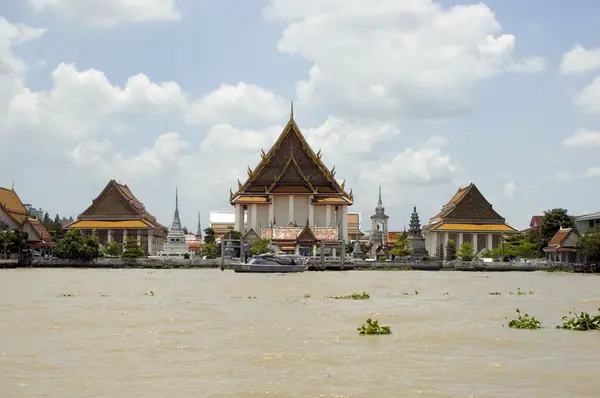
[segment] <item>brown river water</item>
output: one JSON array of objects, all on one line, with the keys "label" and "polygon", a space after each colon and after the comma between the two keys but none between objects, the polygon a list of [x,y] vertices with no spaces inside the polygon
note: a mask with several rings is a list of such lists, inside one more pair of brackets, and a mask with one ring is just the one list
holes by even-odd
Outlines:
[{"label": "brown river water", "polygon": [[[600,306],[600,275],[553,273],[381,272],[309,272],[283,275],[236,274],[231,271],[207,270],[126,270],[20,269],[0,271],[0,397],[145,397],[379,397],[600,397],[600,332],[576,332],[553,329],[572,308],[595,313]],[[534,331],[508,329],[507,321],[514,318],[517,307],[543,321],[544,329]],[[392,336],[358,336],[356,329],[370,316],[391,327]],[[324,297],[365,291],[371,293],[371,299],[359,301],[329,299]],[[527,296],[509,295],[518,288],[535,293]]]}]

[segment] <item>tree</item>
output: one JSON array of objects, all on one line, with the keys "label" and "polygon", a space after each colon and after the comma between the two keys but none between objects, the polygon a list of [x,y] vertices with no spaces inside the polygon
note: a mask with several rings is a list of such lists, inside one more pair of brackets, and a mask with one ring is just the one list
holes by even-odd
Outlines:
[{"label": "tree", "polygon": [[71,228],[57,244],[54,250],[54,255],[59,258],[88,260],[99,257],[99,241],[95,236],[89,235],[84,235],[78,230]]},{"label": "tree", "polygon": [[443,244],[441,244],[436,247],[436,256],[439,260],[443,261],[444,259],[444,248]]},{"label": "tree", "polygon": [[214,230],[213,229],[209,227],[209,228],[204,229],[204,243],[215,243],[216,239],[216,235]]},{"label": "tree", "polygon": [[531,258],[539,258],[544,257],[543,247],[545,247],[541,232],[538,228],[525,233],[524,237],[526,242],[530,243],[535,250],[535,255]]},{"label": "tree", "polygon": [[210,243],[204,243],[201,248],[201,255],[207,259],[215,259],[221,256],[221,248],[219,244],[212,242],[208,242]]},{"label": "tree", "polygon": [[544,212],[541,228],[541,234],[543,247],[546,247],[551,238],[557,233],[560,228],[571,228],[575,227],[574,218],[568,214],[568,209],[556,208]]},{"label": "tree", "polygon": [[577,247],[577,251],[579,255],[585,257],[588,262],[592,262],[596,264],[600,263],[600,228],[597,228],[590,230],[578,239]]},{"label": "tree", "polygon": [[450,261],[452,261],[456,259],[456,245],[455,240],[449,240],[446,245],[446,259]]},{"label": "tree", "polygon": [[144,250],[138,244],[137,238],[133,237],[128,237],[126,240],[122,256],[124,258],[139,258],[144,257]]},{"label": "tree", "polygon": [[250,249],[250,251],[253,255],[257,255],[271,252],[270,244],[270,240],[268,239],[258,239],[258,240],[254,242]]},{"label": "tree", "polygon": [[60,224],[60,220],[61,220],[58,214],[57,213],[54,219],[54,223],[59,224]]},{"label": "tree", "polygon": [[123,247],[121,243],[116,241],[112,241],[114,242],[108,242],[104,245],[103,250],[103,251],[106,256],[113,257],[118,257],[122,254],[123,250]]},{"label": "tree", "polygon": [[46,212],[44,215],[42,222],[42,224],[48,224],[53,221],[50,218],[49,214]]},{"label": "tree", "polygon": [[458,257],[463,261],[472,261],[475,256],[475,252],[472,243],[465,241],[460,246],[458,252]]},{"label": "tree", "polygon": [[182,229],[183,233],[187,235],[188,233],[189,235],[189,232],[187,228],[188,227],[183,227]]},{"label": "tree", "polygon": [[413,251],[412,250],[409,246],[408,238],[404,237],[396,241],[396,242],[393,248],[389,250],[389,254],[390,254],[396,257],[402,257],[411,255]]},{"label": "tree", "polygon": [[233,228],[231,227],[229,227],[228,231],[224,234],[223,239],[241,239],[242,235],[242,233],[238,231],[233,230]]},{"label": "tree", "polygon": [[20,254],[26,247],[28,237],[28,233],[15,229],[9,230],[7,225],[3,224],[6,225],[5,229],[0,232],[0,249],[5,255],[16,254]]}]

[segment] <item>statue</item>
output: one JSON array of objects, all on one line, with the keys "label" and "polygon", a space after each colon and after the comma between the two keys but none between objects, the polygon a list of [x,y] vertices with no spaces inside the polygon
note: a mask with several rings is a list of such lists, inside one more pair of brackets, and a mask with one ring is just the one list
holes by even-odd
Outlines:
[{"label": "statue", "polygon": [[359,240],[355,241],[352,254],[354,259],[362,259],[363,255],[362,251],[362,247],[359,241],[357,241]]}]

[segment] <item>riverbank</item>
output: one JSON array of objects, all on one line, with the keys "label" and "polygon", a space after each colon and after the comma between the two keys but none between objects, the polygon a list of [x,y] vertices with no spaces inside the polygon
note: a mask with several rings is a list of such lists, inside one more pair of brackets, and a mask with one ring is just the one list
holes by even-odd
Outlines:
[{"label": "riverbank", "polygon": [[[492,263],[455,261],[451,262],[371,262],[362,261],[358,262],[346,263],[342,266],[338,263],[327,263],[324,268],[318,265],[309,267],[309,271],[347,271],[351,270],[384,271],[408,271],[412,270],[427,271],[452,271],[505,272],[509,271],[516,272],[546,271],[553,272],[557,271],[568,272],[599,272],[595,267],[576,264],[536,262],[527,263],[515,262],[496,262]],[[21,267],[44,268],[100,268],[123,269],[202,269],[221,268],[221,263],[219,259],[172,259],[165,261],[154,259],[147,259],[99,258],[89,261],[58,259],[44,259],[33,260],[31,265],[19,265],[18,260],[0,260],[0,268],[16,268]],[[230,269],[232,263],[238,261],[225,260],[225,268]]]}]

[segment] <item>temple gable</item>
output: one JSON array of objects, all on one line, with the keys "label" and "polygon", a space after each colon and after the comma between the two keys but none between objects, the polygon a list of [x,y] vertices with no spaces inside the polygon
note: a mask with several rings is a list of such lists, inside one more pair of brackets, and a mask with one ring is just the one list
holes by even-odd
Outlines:
[{"label": "temple gable", "polygon": [[135,215],[136,216],[141,216],[140,211],[137,209],[130,203],[130,199],[126,197],[116,185],[113,179],[93,202],[80,216],[114,216],[118,217]]},{"label": "temple gable", "polygon": [[441,217],[446,220],[482,220],[491,221],[491,220],[503,222],[506,220],[496,212],[474,184],[470,184],[461,194],[459,199],[453,204],[453,208],[446,214]]}]

